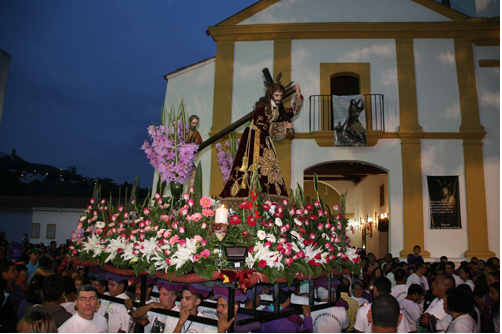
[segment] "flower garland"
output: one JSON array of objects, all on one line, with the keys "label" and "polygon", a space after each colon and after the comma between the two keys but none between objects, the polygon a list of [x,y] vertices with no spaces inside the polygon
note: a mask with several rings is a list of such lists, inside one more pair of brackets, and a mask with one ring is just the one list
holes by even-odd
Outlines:
[{"label": "flower garland", "polygon": [[[71,255],[81,259],[98,261],[102,265],[109,262],[120,269],[133,269],[136,274],[142,271],[148,271],[152,274],[159,270],[179,276],[195,271],[201,278],[210,279],[217,268],[219,244],[212,227],[216,208],[220,206],[219,202],[207,196],[200,198],[201,211],[196,213],[193,196],[193,188],[189,192],[183,195],[179,209],[173,209],[169,203],[170,199],[157,194],[142,204],[133,200],[125,204],[112,205],[105,200],[92,199],[85,213],[80,219],[72,238],[73,243],[70,247]],[[279,278],[285,278],[290,281],[299,272],[310,277],[330,272],[334,269],[341,271],[345,268],[355,272],[361,270],[357,264],[360,259],[355,250],[351,248],[346,219],[340,214],[332,213],[329,208],[323,208],[319,201],[304,206],[300,203],[275,203],[268,200],[267,195],[253,190],[250,194],[250,198],[241,204],[238,211],[231,211],[228,231],[222,246],[248,246],[248,253],[245,260],[246,267],[264,273],[272,283]],[[336,204],[332,209],[336,212],[341,209]],[[227,268],[232,269],[231,264],[227,261]]]}]

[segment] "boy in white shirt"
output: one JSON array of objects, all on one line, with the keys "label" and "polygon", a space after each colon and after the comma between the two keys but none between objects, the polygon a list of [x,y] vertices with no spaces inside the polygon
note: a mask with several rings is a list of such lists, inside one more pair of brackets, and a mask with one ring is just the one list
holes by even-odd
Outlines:
[{"label": "boy in white shirt", "polygon": [[429,285],[427,280],[425,276],[426,266],[421,260],[416,260],[414,264],[415,269],[415,273],[409,276],[406,282],[406,285],[409,286],[412,284],[417,284],[421,286],[425,291],[429,291]]},{"label": "boy in white shirt", "polygon": [[417,328],[416,327],[417,321],[420,317],[422,313],[420,303],[424,296],[424,291],[422,287],[417,284],[413,284],[408,288],[408,293],[405,299],[399,301],[400,308],[403,315],[403,321],[406,321],[411,332],[416,332]]},{"label": "boy in white shirt", "polygon": [[394,274],[394,278],[396,282],[396,286],[392,288],[391,293],[391,295],[395,297],[398,302],[406,298],[408,291],[408,285],[406,285],[406,272],[402,269],[397,269]]}]

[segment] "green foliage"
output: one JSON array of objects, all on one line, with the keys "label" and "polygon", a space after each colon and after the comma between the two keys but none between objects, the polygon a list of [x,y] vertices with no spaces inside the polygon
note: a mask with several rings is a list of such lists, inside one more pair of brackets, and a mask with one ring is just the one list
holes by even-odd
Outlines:
[{"label": "green foliage", "polygon": [[201,162],[199,160],[197,167],[194,183],[194,193],[195,211],[197,212],[201,212],[202,206],[201,208],[200,201],[201,197],[202,199],[202,172],[203,174]]}]

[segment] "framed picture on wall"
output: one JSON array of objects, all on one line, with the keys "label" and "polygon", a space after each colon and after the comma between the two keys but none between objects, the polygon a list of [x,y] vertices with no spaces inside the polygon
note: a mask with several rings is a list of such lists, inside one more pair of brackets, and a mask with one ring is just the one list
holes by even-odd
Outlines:
[{"label": "framed picture on wall", "polygon": [[48,224],[47,227],[46,239],[55,239],[56,231],[56,224]]},{"label": "framed picture on wall", "polygon": [[31,230],[31,238],[40,238],[40,223],[32,223]]}]

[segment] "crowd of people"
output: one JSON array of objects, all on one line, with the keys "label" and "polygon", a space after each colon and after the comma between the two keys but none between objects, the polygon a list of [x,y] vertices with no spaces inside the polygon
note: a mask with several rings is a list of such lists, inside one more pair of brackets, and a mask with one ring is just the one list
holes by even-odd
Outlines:
[{"label": "crowd of people", "polygon": [[[0,286],[4,293],[0,295],[0,332],[35,332],[96,333],[103,332],[188,333],[223,332],[227,331],[280,333],[301,332],[451,332],[500,332],[499,277],[499,258],[483,259],[472,258],[457,265],[442,256],[440,262],[424,262],[418,245],[405,262],[388,254],[379,260],[371,253],[362,255],[362,274],[334,277],[328,285],[327,279],[316,279],[314,286],[305,281],[290,285],[280,284],[278,293],[273,291],[277,285],[257,284],[255,301],[251,289],[235,291],[232,320],[228,320],[229,300],[227,288],[200,284],[174,283],[149,277],[142,283],[140,277],[127,277],[101,270],[61,265],[68,251],[68,245],[53,242],[47,247],[42,244],[33,244],[25,240],[20,254],[9,253],[9,242],[0,243]],[[272,315],[279,304],[279,313],[293,311],[281,318],[270,318],[265,321],[240,321],[251,317],[253,303],[260,318]],[[310,305],[310,294],[314,293],[314,306]],[[317,306],[328,303],[324,308]]]}]

